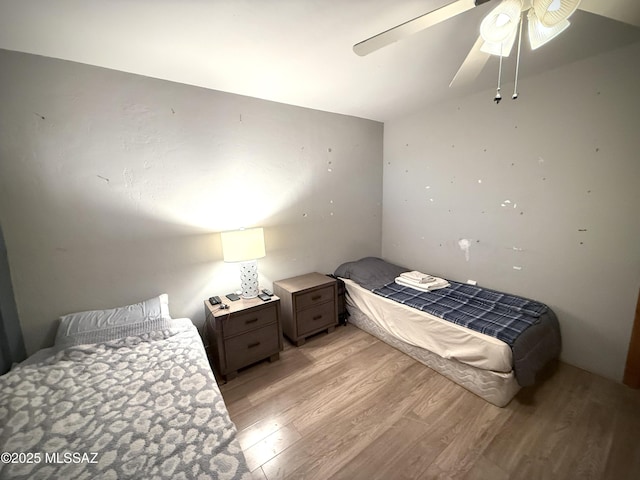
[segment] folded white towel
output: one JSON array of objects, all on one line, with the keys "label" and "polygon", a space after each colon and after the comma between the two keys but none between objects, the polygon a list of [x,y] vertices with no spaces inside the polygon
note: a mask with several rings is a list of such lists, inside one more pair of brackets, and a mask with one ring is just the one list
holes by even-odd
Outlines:
[{"label": "folded white towel", "polygon": [[427,292],[451,286],[447,280],[437,277],[433,277],[436,279],[434,281],[424,284],[419,283],[411,281],[401,276],[395,279],[395,283],[403,286],[407,286],[421,291]]},{"label": "folded white towel", "polygon": [[435,280],[435,277],[418,271],[410,271],[408,272],[404,272],[400,274],[400,276],[410,281],[420,283],[422,284],[431,282]]}]

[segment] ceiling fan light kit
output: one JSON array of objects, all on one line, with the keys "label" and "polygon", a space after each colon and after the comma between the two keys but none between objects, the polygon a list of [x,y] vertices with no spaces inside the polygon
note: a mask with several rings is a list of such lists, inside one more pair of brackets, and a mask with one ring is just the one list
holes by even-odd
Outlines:
[{"label": "ceiling fan light kit", "polygon": [[520,58],[523,17],[523,13],[527,11],[529,40],[532,50],[536,49],[550,41],[569,27],[570,23],[567,19],[577,8],[582,0],[531,0],[527,1],[519,0],[503,0],[500,4],[489,13],[483,20],[480,27],[480,35],[484,42],[481,48],[483,52],[499,56],[500,60],[499,65],[497,94],[494,98],[495,103],[499,104],[501,99],[500,92],[502,69],[502,58],[509,55],[518,32],[519,36],[513,99],[518,99],[517,87]]},{"label": "ceiling fan light kit", "polygon": [[[567,19],[573,14],[579,5],[581,0],[504,0],[482,20],[480,31],[481,36],[486,43],[504,43],[512,42],[522,18],[521,12],[527,12],[530,43],[533,50],[548,42],[564,31],[570,24]],[[508,48],[503,48],[503,52],[509,52],[511,47],[507,45]],[[499,54],[488,52],[495,55]],[[508,56],[503,53],[502,56]]]},{"label": "ceiling fan light kit", "polygon": [[517,31],[517,27],[520,21],[520,16],[522,8],[522,0],[505,0],[491,11],[483,20],[480,27],[480,33],[483,40],[481,51],[495,56],[508,57],[515,42]]},{"label": "ceiling fan light kit", "polygon": [[[457,83],[474,80],[484,67],[490,55],[499,56],[499,70],[498,87],[494,102],[499,103],[501,99],[500,90],[503,57],[509,56],[517,36],[518,42],[513,100],[518,97],[517,87],[524,18],[526,13],[529,42],[533,51],[555,38],[570,26],[568,19],[577,9],[583,10],[635,26],[640,28],[640,0],[502,0],[481,22],[479,36],[452,80],[450,87]],[[461,14],[491,0],[454,0],[439,8],[389,29],[354,45],[354,52],[362,57],[401,39]]]}]

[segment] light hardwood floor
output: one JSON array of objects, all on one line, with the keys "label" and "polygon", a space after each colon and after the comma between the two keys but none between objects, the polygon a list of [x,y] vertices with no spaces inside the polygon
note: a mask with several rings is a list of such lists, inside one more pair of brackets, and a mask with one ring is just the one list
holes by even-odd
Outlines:
[{"label": "light hardwood floor", "polygon": [[237,378],[220,386],[231,417],[238,428],[240,441],[255,479],[413,479],[448,478],[492,480],[515,479],[640,479],[640,392],[562,363],[549,370],[540,387],[522,390],[506,408],[495,407],[398,351],[353,326],[349,325],[309,339],[300,349],[287,344],[279,360],[273,363],[263,362],[240,372]]}]

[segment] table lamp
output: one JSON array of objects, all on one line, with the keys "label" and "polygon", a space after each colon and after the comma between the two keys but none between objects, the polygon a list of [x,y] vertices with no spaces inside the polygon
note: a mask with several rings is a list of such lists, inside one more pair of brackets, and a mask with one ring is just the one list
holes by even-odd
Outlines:
[{"label": "table lamp", "polygon": [[263,228],[252,228],[221,233],[223,256],[224,262],[239,262],[242,294],[242,298],[255,298],[259,293],[258,282],[257,259],[266,256],[265,249]]}]

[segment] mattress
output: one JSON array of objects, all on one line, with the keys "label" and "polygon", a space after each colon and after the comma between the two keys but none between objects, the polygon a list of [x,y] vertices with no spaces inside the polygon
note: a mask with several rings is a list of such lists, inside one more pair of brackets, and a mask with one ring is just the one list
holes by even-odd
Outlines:
[{"label": "mattress", "polygon": [[350,314],[349,321],[354,325],[406,354],[492,404],[501,407],[505,407],[520,389],[519,385],[512,371],[507,373],[499,372],[477,368],[458,361],[454,359],[447,359],[426,349],[404,342],[380,326],[378,322],[368,316],[358,308],[350,294],[347,298],[347,308]]},{"label": "mattress", "polygon": [[249,480],[251,476],[221,394],[212,372],[198,331],[189,319],[173,320],[158,317],[135,325],[109,325],[99,333],[109,337],[93,342],[59,346],[42,352],[0,377],[0,450],[3,456],[0,466],[0,479],[62,478],[87,479],[196,479],[205,478]]},{"label": "mattress", "polygon": [[512,371],[512,350],[506,343],[496,338],[455,324],[425,312],[380,296],[360,286],[352,280],[343,278],[351,303],[368,317],[377,323],[379,327],[406,344],[424,349],[434,353],[445,359],[451,359],[479,369],[508,373]]}]

